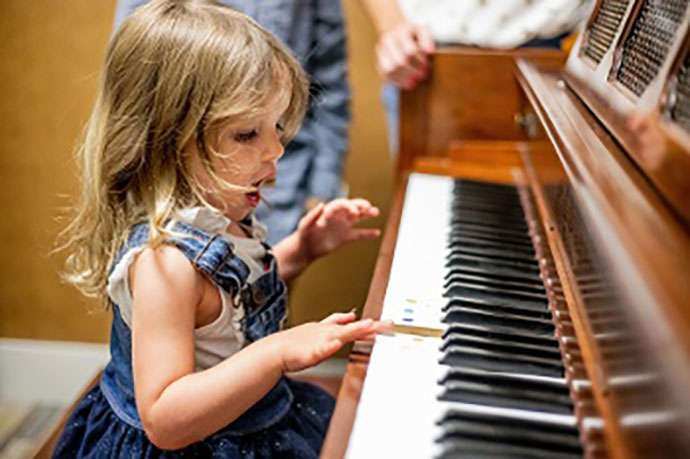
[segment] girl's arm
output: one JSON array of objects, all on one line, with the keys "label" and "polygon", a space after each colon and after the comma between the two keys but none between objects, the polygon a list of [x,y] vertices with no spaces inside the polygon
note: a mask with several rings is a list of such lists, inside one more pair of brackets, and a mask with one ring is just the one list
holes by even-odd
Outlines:
[{"label": "girl's arm", "polygon": [[278,271],[282,279],[287,281],[297,276],[314,260],[335,250],[346,243],[358,240],[375,239],[381,232],[377,229],[353,227],[361,220],[378,216],[380,211],[364,199],[337,199],[326,204],[319,204],[307,213],[300,222],[297,230],[275,246],[273,251],[278,264]]},{"label": "girl's arm", "polygon": [[134,304],[132,330],[133,369],[137,407],[147,436],[160,449],[177,449],[203,439],[232,422],[266,394],[276,383],[284,371],[293,371],[313,365],[333,354],[345,343],[373,335],[376,324],[370,321],[353,322],[355,315],[299,326],[254,342],[218,365],[203,371],[195,372],[193,331],[197,309],[211,292],[218,293],[204,277],[195,270],[183,254],[173,247],[163,246],[156,249],[147,249],[140,254],[130,273]]}]

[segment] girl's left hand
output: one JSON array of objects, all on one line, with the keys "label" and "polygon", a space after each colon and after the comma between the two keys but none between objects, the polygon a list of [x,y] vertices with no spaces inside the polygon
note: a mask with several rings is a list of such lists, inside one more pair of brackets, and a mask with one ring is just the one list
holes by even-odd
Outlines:
[{"label": "girl's left hand", "polygon": [[326,203],[321,203],[308,212],[301,220],[297,229],[304,252],[305,257],[310,261],[333,251],[346,243],[359,240],[368,240],[377,238],[380,234],[380,230],[369,228],[354,228],[355,224],[362,220],[379,216],[380,210],[364,199],[337,199]]}]

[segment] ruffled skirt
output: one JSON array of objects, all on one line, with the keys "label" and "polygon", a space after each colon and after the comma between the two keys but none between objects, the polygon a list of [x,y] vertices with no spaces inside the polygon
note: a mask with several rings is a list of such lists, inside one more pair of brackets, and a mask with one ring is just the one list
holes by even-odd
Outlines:
[{"label": "ruffled skirt", "polygon": [[72,414],[54,452],[54,458],[185,458],[189,457],[222,458],[317,458],[334,408],[334,400],[329,394],[310,384],[287,380],[294,397],[289,412],[275,424],[259,432],[240,435],[234,433],[225,435],[223,429],[204,440],[175,451],[159,449],[149,441],[144,431],[124,422],[115,414],[98,386],[91,390],[82,400]]}]

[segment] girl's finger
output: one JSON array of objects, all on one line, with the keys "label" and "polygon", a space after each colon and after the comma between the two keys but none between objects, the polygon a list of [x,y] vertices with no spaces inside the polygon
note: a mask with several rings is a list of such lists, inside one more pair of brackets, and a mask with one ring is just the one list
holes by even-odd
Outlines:
[{"label": "girl's finger", "polygon": [[376,322],[371,319],[365,319],[350,323],[341,327],[336,333],[336,337],[344,343],[354,341],[373,332]]},{"label": "girl's finger", "polygon": [[363,198],[353,198],[349,200],[362,209],[369,207],[371,207],[371,203],[367,200]]},{"label": "girl's finger", "polygon": [[335,324],[346,324],[351,322],[356,319],[356,315],[354,311],[344,313],[338,312],[339,313],[334,313],[325,318],[321,321],[322,323]]},{"label": "girl's finger", "polygon": [[300,222],[299,226],[303,228],[307,228],[311,226],[316,222],[323,212],[325,205],[324,203],[319,203],[304,216]]},{"label": "girl's finger", "polygon": [[369,334],[359,339],[370,341],[373,341],[378,334],[392,334],[394,330],[394,324],[392,320],[387,320],[383,321],[375,321],[374,326],[374,330]]},{"label": "girl's finger", "polygon": [[349,200],[344,203],[344,206],[347,208],[350,219],[357,219],[360,215],[360,210],[358,206],[353,202]]},{"label": "girl's finger", "polygon": [[370,240],[378,238],[382,232],[378,229],[372,228],[352,228],[348,233],[345,239],[347,242],[351,242],[361,240]]},{"label": "girl's finger", "polygon": [[351,200],[358,208],[360,216],[371,217],[375,217],[379,215],[379,209],[371,204],[368,200],[360,198],[356,198]]},{"label": "girl's finger", "polygon": [[383,321],[379,321],[376,323],[375,330],[377,334],[380,333],[389,334],[387,333],[392,333],[394,329],[394,322],[391,320],[387,320]]}]

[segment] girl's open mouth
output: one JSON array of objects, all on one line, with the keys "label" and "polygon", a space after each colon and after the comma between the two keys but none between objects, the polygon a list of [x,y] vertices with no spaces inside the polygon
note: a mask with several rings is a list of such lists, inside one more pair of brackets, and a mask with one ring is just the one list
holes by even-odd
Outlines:
[{"label": "girl's open mouth", "polygon": [[245,193],[248,203],[253,207],[257,207],[261,200],[260,188],[262,184],[263,180],[258,181],[251,185],[256,190],[251,192]]}]

